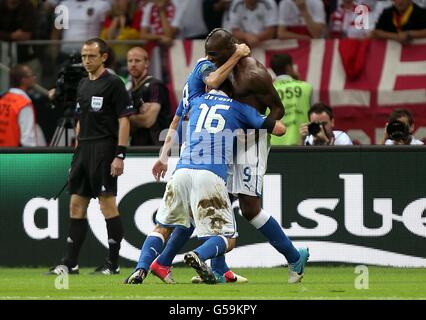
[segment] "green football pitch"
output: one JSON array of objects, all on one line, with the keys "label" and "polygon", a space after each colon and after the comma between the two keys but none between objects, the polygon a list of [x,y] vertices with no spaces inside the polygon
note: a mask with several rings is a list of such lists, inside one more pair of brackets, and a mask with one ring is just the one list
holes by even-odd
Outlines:
[{"label": "green football pitch", "polygon": [[[249,282],[245,284],[223,284],[217,285],[195,284],[190,283],[191,276],[195,275],[193,270],[185,267],[175,267],[173,271],[177,284],[169,286],[150,274],[142,285],[123,285],[123,279],[130,273],[132,269],[122,269],[121,274],[112,276],[96,276],[88,274],[93,269],[80,269],[80,275],[70,275],[68,280],[44,275],[46,269],[36,268],[29,269],[19,268],[0,268],[0,299],[81,299],[96,300],[100,299],[151,300],[192,300],[196,299],[209,300],[224,300],[228,299],[255,300],[297,299],[426,299],[426,269],[414,268],[368,267],[368,272],[356,273],[355,266],[310,266],[306,270],[302,283],[294,284],[287,284],[287,268],[248,268],[234,269],[234,271],[248,278]],[[54,284],[61,286],[69,288],[57,289]]]}]

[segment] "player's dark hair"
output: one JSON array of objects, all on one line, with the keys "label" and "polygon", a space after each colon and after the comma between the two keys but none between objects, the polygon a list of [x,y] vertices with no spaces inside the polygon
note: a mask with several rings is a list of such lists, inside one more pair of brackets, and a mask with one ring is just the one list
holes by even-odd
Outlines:
[{"label": "player's dark hair", "polygon": [[18,87],[22,84],[22,80],[28,76],[28,75],[25,69],[26,69],[24,65],[16,65],[10,69],[9,74],[10,87]]},{"label": "player's dark hair", "polygon": [[225,29],[221,28],[215,28],[210,32],[206,38],[205,43],[205,51],[206,55],[215,56],[218,54],[217,49],[219,47],[224,50],[234,49],[235,45],[235,40],[231,33]]},{"label": "player's dark hair", "polygon": [[231,81],[229,79],[225,79],[225,81],[220,85],[218,89],[222,91],[227,94],[230,98],[233,98],[233,87]]},{"label": "player's dark hair", "polygon": [[327,113],[331,120],[332,119],[334,118],[333,112],[331,107],[322,102],[319,102],[312,105],[308,112],[308,118],[310,118],[311,113],[320,114],[324,112]]},{"label": "player's dark hair", "polygon": [[109,48],[106,42],[103,40],[99,38],[92,38],[90,39],[85,41],[84,44],[84,45],[88,45],[97,44],[99,48],[100,54],[108,53],[109,52]]},{"label": "player's dark hair", "polygon": [[389,122],[391,122],[400,119],[401,117],[405,117],[408,119],[410,127],[411,126],[414,124],[414,119],[412,114],[409,110],[405,109],[396,109],[394,110],[393,110],[389,117]]},{"label": "player's dark hair", "polygon": [[270,62],[271,68],[277,76],[284,74],[286,74],[286,70],[287,66],[293,66],[293,62],[292,57],[288,54],[284,53],[282,54],[275,54],[271,57],[271,61]]}]

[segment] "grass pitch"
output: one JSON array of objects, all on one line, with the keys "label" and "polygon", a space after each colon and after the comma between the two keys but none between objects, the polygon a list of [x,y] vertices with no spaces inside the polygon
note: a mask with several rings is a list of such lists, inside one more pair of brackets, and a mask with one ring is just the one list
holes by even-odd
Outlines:
[{"label": "grass pitch", "polygon": [[361,274],[355,273],[355,266],[326,267],[308,266],[301,284],[287,284],[287,268],[253,268],[232,269],[237,273],[243,275],[249,279],[249,284],[223,284],[217,285],[191,284],[190,279],[195,273],[191,268],[177,267],[173,270],[177,285],[166,285],[153,275],[149,275],[143,285],[123,285],[123,279],[130,274],[131,269],[122,269],[121,275],[107,276],[96,276],[87,274],[94,269],[80,269],[80,275],[70,275],[68,282],[68,289],[55,289],[55,283],[56,277],[42,274],[48,269],[0,268],[0,299],[73,299],[96,300],[100,299],[149,300],[223,300],[230,299],[253,300],[302,299],[426,299],[426,269],[414,269],[383,267],[368,267],[368,289],[356,289],[356,283],[365,285],[367,280],[365,272],[363,282],[358,278]]}]

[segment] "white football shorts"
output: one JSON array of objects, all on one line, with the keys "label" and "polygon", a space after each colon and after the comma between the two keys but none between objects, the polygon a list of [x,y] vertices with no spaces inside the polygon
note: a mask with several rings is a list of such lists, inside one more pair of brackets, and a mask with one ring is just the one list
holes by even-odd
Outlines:
[{"label": "white football shorts", "polygon": [[235,218],[228,195],[225,183],[219,176],[207,170],[199,170],[184,168],[175,171],[171,179],[167,184],[165,192],[156,216],[156,219],[159,224],[173,227],[179,225],[189,228],[193,217],[198,237],[205,237],[218,235],[222,235],[230,238],[234,238],[238,236]]},{"label": "white football shorts", "polygon": [[270,135],[264,132],[257,137],[252,134],[247,135],[247,143],[238,143],[236,153],[234,157],[234,163],[228,166],[228,173],[227,186],[228,192],[236,195],[240,193],[245,195],[262,197],[263,181],[267,168],[267,161],[270,149]]}]

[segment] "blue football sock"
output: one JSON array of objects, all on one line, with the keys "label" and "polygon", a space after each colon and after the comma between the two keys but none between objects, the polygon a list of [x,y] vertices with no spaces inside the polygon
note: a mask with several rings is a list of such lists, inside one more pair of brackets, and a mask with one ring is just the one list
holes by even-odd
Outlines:
[{"label": "blue football sock", "polygon": [[211,259],[211,266],[212,270],[216,272],[221,275],[222,275],[228,271],[230,270],[230,269],[226,263],[225,259],[225,255],[221,255]]},{"label": "blue football sock", "polygon": [[198,255],[201,260],[205,261],[214,257],[216,257],[222,255],[226,252],[227,242],[227,241],[224,237],[220,236],[213,236],[207,240],[200,246],[194,250]]},{"label": "blue football sock", "polygon": [[286,236],[281,227],[275,219],[263,210],[250,222],[250,223],[258,229],[269,241],[274,248],[282,254],[283,254],[289,263],[293,263],[298,261],[300,256],[299,252],[293,245],[290,239]]},{"label": "blue football sock", "polygon": [[148,272],[151,264],[155,259],[161,252],[163,248],[164,240],[162,235],[155,232],[151,232],[148,236],[144,242],[142,247],[141,252],[138,263],[135,269],[139,269],[141,268]]},{"label": "blue football sock", "polygon": [[173,231],[163,251],[157,259],[157,261],[160,265],[167,266],[171,266],[174,258],[182,248],[184,245],[190,238],[194,230],[193,226],[189,227],[191,228],[176,227]]}]

